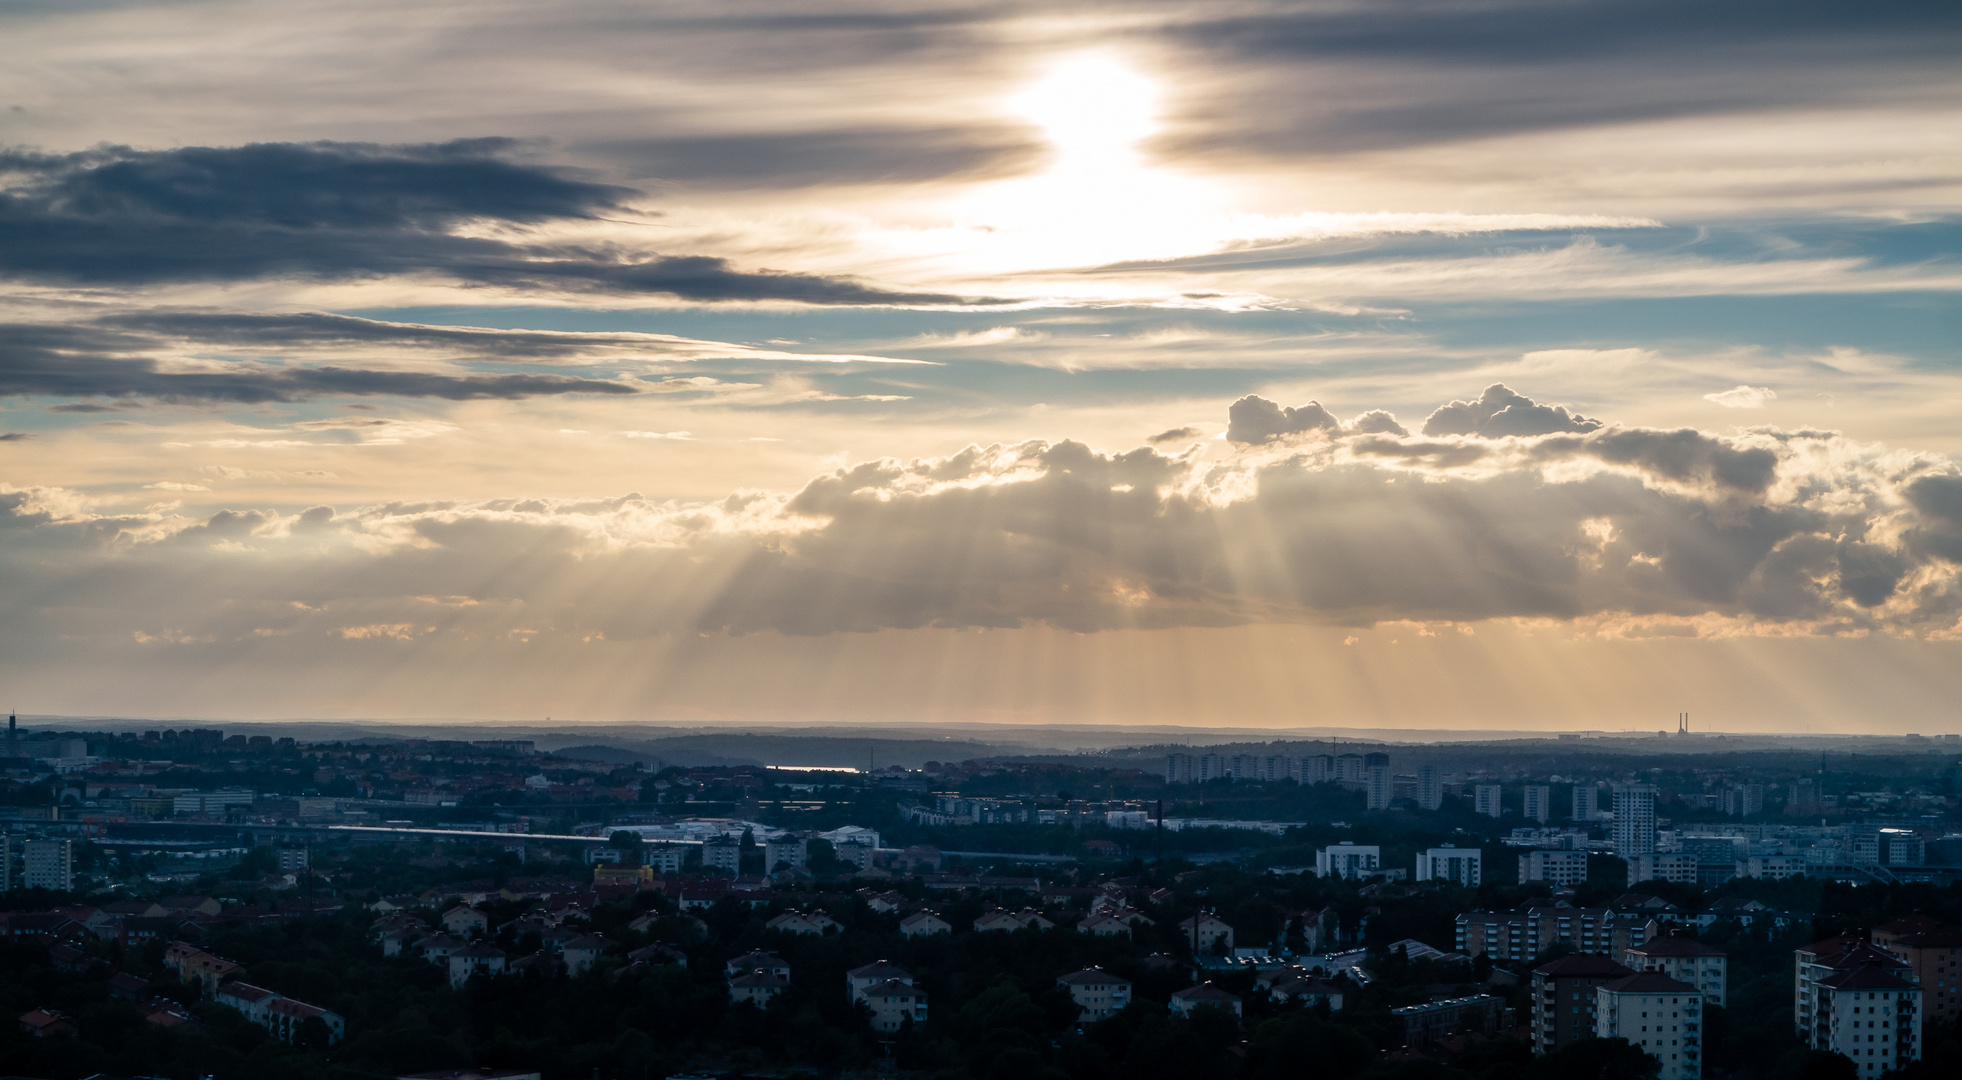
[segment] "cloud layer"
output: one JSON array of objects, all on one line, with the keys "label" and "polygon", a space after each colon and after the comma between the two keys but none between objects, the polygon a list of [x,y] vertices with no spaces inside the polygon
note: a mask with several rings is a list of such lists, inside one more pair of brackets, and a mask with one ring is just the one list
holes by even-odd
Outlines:
[{"label": "cloud layer", "polygon": [[263,280],[355,281],[393,275],[546,292],[658,295],[698,301],[786,301],[814,304],[956,304],[958,296],[884,290],[844,277],[733,269],[726,259],[701,255],[667,255],[527,236],[526,226],[590,222],[608,213],[628,213],[636,191],[574,179],[561,170],[514,161],[512,139],[469,139],[437,144],[277,143],[148,151],[113,146],[59,156],[13,151],[0,156],[0,274],[17,281],[57,285],[122,286]]},{"label": "cloud layer", "polygon": [[[1854,444],[1828,433],[1723,434],[1611,426],[1525,435],[1402,435],[1312,426],[1210,461],[1199,450],[1102,452],[1072,441],[974,447],[941,459],[868,461],[818,477],[793,494],[740,493],[708,505],[653,502],[642,497],[223,511],[205,518],[95,512],[82,495],[55,489],[7,489],[2,577],[36,584],[5,601],[8,626],[37,625],[36,640],[170,643],[231,650],[270,640],[338,643],[447,634],[497,638],[517,634],[616,639],[702,633],[818,635],[894,628],[1051,626],[1073,631],[1298,622],[1557,620],[1623,634],[1954,635],[1962,611],[1962,472],[1950,461]],[[1511,408],[1544,408],[1515,394]]]}]

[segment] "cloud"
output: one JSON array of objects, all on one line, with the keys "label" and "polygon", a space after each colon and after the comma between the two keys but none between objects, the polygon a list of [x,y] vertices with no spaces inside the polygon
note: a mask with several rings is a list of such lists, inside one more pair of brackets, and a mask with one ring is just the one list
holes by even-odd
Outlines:
[{"label": "cloud", "polygon": [[577,144],[570,149],[591,153],[620,164],[630,178],[713,184],[719,189],[786,188],[840,184],[909,183],[956,175],[966,182],[1014,174],[1031,168],[1042,158],[1045,147],[1026,130],[1000,127],[892,127],[616,139]]},{"label": "cloud", "polygon": [[1470,435],[1486,438],[1541,435],[1562,432],[1589,432],[1603,427],[1600,421],[1570,413],[1565,407],[1542,405],[1515,393],[1502,384],[1493,384],[1475,401],[1455,400],[1435,411],[1427,420],[1423,430],[1427,436]]},{"label": "cloud", "polygon": [[1276,403],[1254,395],[1249,395],[1233,403],[1229,410],[1229,425],[1225,437],[1232,442],[1246,444],[1263,443],[1289,435],[1318,431],[1332,435],[1363,433],[1380,433],[1400,436],[1408,434],[1391,413],[1383,410],[1368,410],[1346,426],[1318,402],[1312,401],[1297,407],[1283,408]]},{"label": "cloud", "polygon": [[1778,396],[1769,387],[1757,387],[1746,385],[1740,385],[1732,389],[1703,395],[1704,399],[1726,408],[1747,409],[1759,409]]},{"label": "cloud", "polygon": [[[298,515],[240,508],[192,519],[162,510],[112,515],[63,490],[0,488],[0,577],[20,579],[32,565],[47,633],[119,639],[167,625],[181,634],[227,642],[271,627],[293,641],[350,641],[344,629],[411,626],[417,635],[599,634],[616,641],[661,634],[867,632],[886,628],[1054,626],[1074,631],[1291,622],[1340,624],[1534,619],[1710,634],[1938,633],[1962,615],[1962,470],[1946,460],[1863,446],[1833,435],[1789,438],[1614,427],[1508,438],[1321,431],[1322,439],[1250,445],[1220,460],[1140,449],[1114,454],[1071,440],[971,447],[945,458],[865,461],[816,477],[795,493],[742,492],[709,504],[655,501],[635,493],[605,499],[521,499],[314,509]],[[16,608],[29,600],[0,596],[0,627],[37,625]],[[473,598],[429,617],[426,596]]]},{"label": "cloud", "polygon": [[40,395],[69,397],[150,398],[162,401],[257,403],[294,401],[325,396],[407,396],[454,400],[507,399],[574,393],[617,395],[638,393],[634,385],[548,373],[454,374],[393,370],[367,370],[337,366],[287,367],[237,361],[198,370],[167,370],[159,357],[146,354],[155,343],[145,338],[87,326],[14,324],[0,326],[0,395]]},{"label": "cloud", "polygon": [[[812,304],[943,304],[963,302],[953,295],[894,292],[842,277],[735,269],[722,257],[633,252],[597,245],[525,239],[524,227],[594,221],[607,215],[629,213],[637,192],[514,160],[511,139],[469,139],[436,144],[276,143],[148,151],[109,146],[63,156],[11,151],[0,154],[0,274],[15,280],[58,285],[117,286],[269,280],[357,281],[393,275],[518,289],[668,296],[697,301],[788,301]],[[506,227],[487,236],[486,222]]]},{"label": "cloud", "polygon": [[1151,445],[1160,445],[1171,442],[1183,441],[1201,437],[1203,433],[1201,429],[1193,426],[1182,426],[1163,431],[1147,437],[1146,442]]},{"label": "cloud", "polygon": [[24,441],[32,438],[31,434],[19,432],[5,432],[0,434],[0,442],[13,442]]}]

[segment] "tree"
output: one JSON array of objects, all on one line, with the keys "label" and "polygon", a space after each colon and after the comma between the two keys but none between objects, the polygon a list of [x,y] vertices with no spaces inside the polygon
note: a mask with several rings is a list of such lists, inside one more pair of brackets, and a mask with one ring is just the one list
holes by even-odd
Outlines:
[{"label": "tree", "polygon": [[1623,1038],[1594,1038],[1580,1040],[1560,1050],[1536,1059],[1525,1074],[1527,1080],[1652,1080],[1660,1074],[1661,1062]]}]

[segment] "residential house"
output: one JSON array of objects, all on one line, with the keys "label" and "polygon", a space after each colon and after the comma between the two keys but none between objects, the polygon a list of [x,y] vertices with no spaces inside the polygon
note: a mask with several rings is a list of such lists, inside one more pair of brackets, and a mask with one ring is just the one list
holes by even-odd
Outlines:
[{"label": "residential house", "polygon": [[1076,929],[1080,932],[1102,937],[1120,937],[1131,938],[1133,930],[1130,923],[1112,914],[1097,913],[1077,922]]},{"label": "residential house", "polygon": [[787,975],[780,975],[758,970],[729,978],[729,996],[732,1003],[748,1002],[762,1008],[788,988],[790,981]]},{"label": "residential house", "polygon": [[178,941],[167,947],[164,959],[165,966],[176,973],[181,981],[198,985],[204,994],[211,995],[227,979],[242,972],[239,965],[208,953],[186,942]]},{"label": "residential house", "polygon": [[725,965],[725,976],[730,978],[756,971],[761,971],[767,974],[780,975],[787,981],[791,974],[791,969],[787,962],[772,953],[757,950],[727,961]]},{"label": "residential house", "polygon": [[481,935],[488,927],[488,917],[474,907],[459,905],[445,912],[441,917],[440,921],[445,931],[453,935],[467,939]]},{"label": "residential house", "polygon": [[1340,985],[1321,978],[1299,974],[1298,967],[1295,974],[1272,980],[1269,984],[1270,999],[1278,1003],[1297,1001],[1308,1007],[1326,1006],[1330,1011],[1338,1011],[1343,1008],[1345,1000],[1344,991]]},{"label": "residential house", "polygon": [[1168,1004],[1172,1013],[1188,1018],[1195,1009],[1206,1007],[1223,1009],[1237,1017],[1242,1014],[1242,1003],[1240,997],[1215,988],[1209,982],[1174,992],[1171,996]]},{"label": "residential house", "polygon": [[1230,925],[1210,914],[1199,914],[1183,920],[1178,924],[1182,938],[1190,944],[1196,955],[1229,953],[1234,948],[1234,930]]},{"label": "residential house", "polygon": [[[215,996],[216,1002],[234,1009],[252,1023],[265,1028],[283,1041],[293,1042],[303,1023],[310,1018],[319,1018],[326,1029],[328,1043],[337,1043],[346,1036],[346,1021],[337,1013],[281,995],[274,991],[233,980],[225,985]],[[150,1020],[163,1026],[175,1026],[171,1020],[160,1021],[153,1015]]]},{"label": "residential house", "polygon": [[1046,930],[1053,929],[1055,924],[1035,911],[1026,908],[1016,912],[1010,912],[1003,909],[991,909],[975,920],[973,927],[976,932],[995,931],[1011,932],[1026,929]]},{"label": "residential house", "polygon": [[765,923],[766,928],[796,935],[821,936],[830,931],[839,929],[840,925],[821,910],[807,913],[794,909],[787,909]]},{"label": "residential house", "polygon": [[891,981],[913,982],[913,978],[908,972],[884,960],[880,960],[871,964],[852,969],[847,972],[847,983],[848,999],[854,1002],[859,1001],[864,990]]},{"label": "residential house", "polygon": [[875,1030],[889,1033],[899,1031],[909,1022],[915,1025],[924,1024],[928,1017],[928,1001],[926,992],[910,981],[903,981],[895,979],[864,988],[855,997],[872,1011],[871,1024]]},{"label": "residential house", "polygon": [[447,958],[449,981],[453,987],[460,987],[476,976],[494,977],[503,974],[507,965],[507,957],[504,951],[479,940],[450,951]]},{"label": "residential house", "polygon": [[611,944],[603,936],[596,934],[585,934],[562,943],[560,951],[568,975],[577,976],[591,969],[599,957]]},{"label": "residential house", "polygon": [[72,1019],[57,1011],[44,1009],[36,1009],[20,1016],[18,1021],[20,1031],[24,1034],[38,1038],[46,1038],[62,1036],[72,1036],[77,1034],[77,1028]]},{"label": "residential house", "polygon": [[1121,1011],[1130,1004],[1132,984],[1129,980],[1106,972],[1100,968],[1092,967],[1058,977],[1057,985],[1065,989],[1079,1008],[1079,1023],[1089,1023],[1106,1019]]},{"label": "residential house", "polygon": [[933,911],[923,909],[907,916],[900,921],[899,928],[902,935],[909,938],[931,936],[951,933],[953,927]]}]

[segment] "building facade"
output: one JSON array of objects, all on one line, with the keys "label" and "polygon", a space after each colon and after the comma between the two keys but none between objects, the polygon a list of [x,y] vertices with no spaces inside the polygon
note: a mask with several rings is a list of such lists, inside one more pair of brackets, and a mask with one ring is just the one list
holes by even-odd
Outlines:
[{"label": "building facade", "polygon": [[1587,852],[1583,850],[1535,850],[1518,856],[1519,878],[1521,882],[1546,882],[1559,888],[1583,884],[1587,878]]},{"label": "building facade", "polygon": [[1630,947],[1646,941],[1648,916],[1602,908],[1551,906],[1508,912],[1474,911],[1457,916],[1455,950],[1470,956],[1488,954],[1496,961],[1527,961],[1536,957],[1556,944],[1563,944],[1578,953],[1618,957]]},{"label": "building facade", "polygon": [[1656,972],[1642,972],[1605,983],[1597,989],[1596,1037],[1624,1039],[1658,1060],[1662,1066],[1656,1080],[1701,1080],[1703,1020],[1702,996],[1694,987]]},{"label": "building facade", "polygon": [[1667,933],[1623,951],[1622,962],[1635,971],[1659,972],[1697,989],[1708,1003],[1723,1007],[1727,1001],[1727,954],[1673,929]]},{"label": "building facade", "polygon": [[1605,956],[1575,953],[1541,966],[1533,971],[1532,1020],[1533,1047],[1536,1054],[1552,1053],[1580,1039],[1594,1036],[1598,1003],[1596,990],[1607,983],[1634,974],[1629,968]]},{"label": "building facade", "polygon": [[1477,814],[1497,818],[1502,816],[1502,789],[1500,785],[1474,785],[1474,809]]},{"label": "building facade", "polygon": [[1468,887],[1475,888],[1482,883],[1482,851],[1474,848],[1459,848],[1448,846],[1420,851],[1416,858],[1415,881],[1442,880]]},{"label": "building facade", "polygon": [[1316,872],[1319,877],[1336,877],[1352,880],[1373,875],[1381,869],[1380,847],[1375,845],[1359,845],[1349,842],[1343,842],[1317,851]]},{"label": "building facade", "polygon": [[1544,785],[1527,785],[1522,790],[1522,814],[1525,818],[1545,824],[1553,817],[1551,788]]},{"label": "building facade", "polygon": [[74,841],[63,838],[38,838],[25,840],[22,844],[22,869],[20,885],[25,888],[39,888],[67,892],[74,888]]}]

